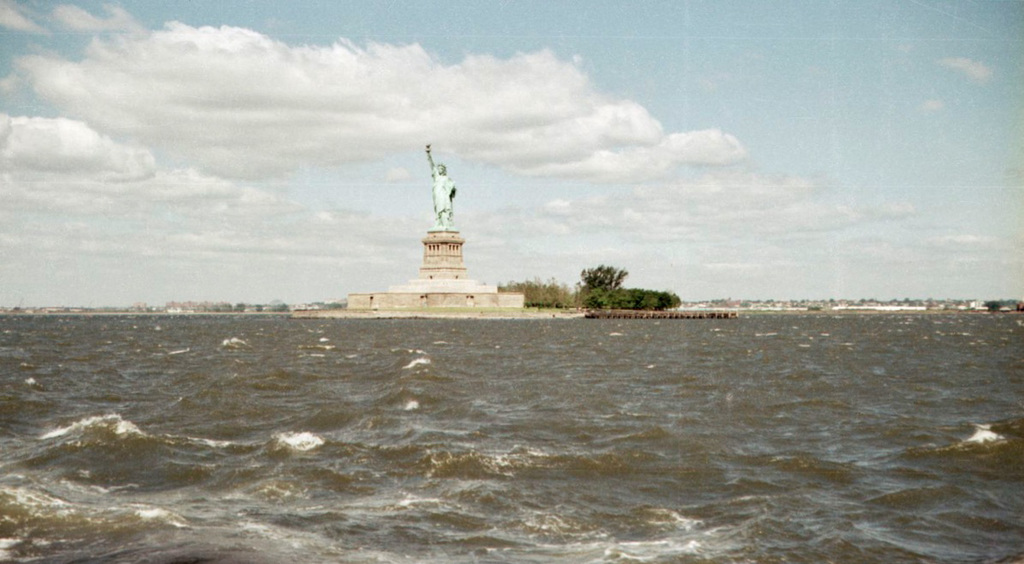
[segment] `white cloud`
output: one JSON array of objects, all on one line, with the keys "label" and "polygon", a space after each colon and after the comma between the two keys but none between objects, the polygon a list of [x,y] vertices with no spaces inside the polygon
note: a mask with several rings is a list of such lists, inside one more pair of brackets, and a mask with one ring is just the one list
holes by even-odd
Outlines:
[{"label": "white cloud", "polygon": [[190,169],[163,170],[158,167],[152,154],[146,149],[119,143],[94,131],[85,123],[64,118],[12,117],[0,113],[0,168],[4,182],[0,186],[0,193],[6,209],[81,218],[98,214],[135,216],[148,213],[174,214],[180,217],[198,217],[206,215],[219,218],[238,216],[256,218],[297,211],[298,206],[270,192],[238,184]]},{"label": "white cloud", "polygon": [[291,46],[250,30],[228,27],[194,27],[172,22],[163,30],[144,35],[93,40],[82,61],[69,61],[51,55],[25,56],[16,62],[20,73],[39,95],[104,132],[127,136],[187,159],[216,174],[248,179],[283,174],[302,166],[326,166],[381,157],[391,152],[417,149],[429,141],[440,151],[530,175],[552,175],[600,181],[659,177],[682,165],[721,165],[744,160],[746,151],[735,137],[717,130],[666,133],[642,105],[601,94],[578,67],[546,51],[518,54],[506,59],[472,54],[457,64],[445,65],[416,45],[368,44],[365,48],[343,40],[329,46]]},{"label": "white cloud", "polygon": [[[402,234],[420,231],[412,219],[379,217],[367,222],[364,215],[344,210],[311,210],[277,193],[187,168],[167,170],[155,165],[149,151],[118,143],[92,130],[86,123],[61,118],[11,117],[0,113],[0,257],[0,278],[5,281],[0,300],[41,299],[46,303],[79,303],[96,298],[114,304],[130,301],[225,297],[229,299],[266,300],[297,291],[311,297],[344,296],[337,287],[338,273],[348,267],[348,282],[374,289],[365,279],[386,274],[403,277],[415,275],[416,235],[398,244]],[[401,250],[407,246],[413,256],[408,258]],[[413,265],[408,273],[401,267]],[[260,294],[272,290],[281,294]]]},{"label": "white cloud", "polygon": [[940,249],[954,251],[968,250],[977,251],[982,251],[993,250],[999,247],[1003,242],[995,236],[967,234],[953,234],[931,237],[925,242],[934,250]]},{"label": "white cloud", "polygon": [[938,64],[959,72],[977,82],[985,82],[989,80],[993,73],[991,68],[980,62],[963,57],[951,57],[938,60]]},{"label": "white cloud", "polygon": [[28,11],[25,7],[20,5],[14,0],[0,0],[0,28],[5,28],[10,30],[37,33],[47,33],[47,31],[32,20]]},{"label": "white cloud", "polygon": [[389,183],[396,182],[404,182],[412,179],[413,177],[410,171],[403,167],[396,167],[388,170],[385,174],[384,181]]},{"label": "white cloud", "polygon": [[[572,283],[580,268],[605,263],[629,269],[633,286],[672,289],[687,299],[715,297],[810,297],[849,296],[848,292],[901,292],[911,278],[902,276],[909,261],[922,261],[929,251],[916,243],[914,226],[920,215],[913,205],[899,201],[865,204],[847,203],[837,189],[821,179],[720,168],[695,178],[662,185],[653,184],[615,191],[610,189],[602,196],[559,197],[533,209],[507,210],[474,220],[469,232],[501,242],[493,245],[504,259],[490,263],[489,270],[502,273],[502,280],[525,275],[554,276]],[[906,238],[883,236],[880,242],[889,253],[882,257],[866,251],[865,237],[907,231]],[[876,277],[882,265],[896,276]],[[934,261],[937,272],[942,270],[942,261]]]},{"label": "white cloud", "polygon": [[76,178],[91,178],[99,180],[117,181],[138,180],[151,176],[154,172],[155,164],[152,154],[144,148],[125,146],[97,133],[81,122],[63,118],[11,117],[0,113],[0,159],[6,171],[11,171],[26,175],[30,173],[41,174],[59,172],[74,173]]},{"label": "white cloud", "polygon": [[107,19],[97,17],[77,6],[64,4],[56,7],[50,16],[64,27],[71,30],[95,32],[114,31],[131,31],[138,32],[143,30],[142,26],[126,11],[121,7],[109,4],[103,6],[108,15]]},{"label": "white cloud", "polygon": [[13,73],[0,79],[0,93],[7,95],[13,94],[20,86],[21,82],[16,74]]},{"label": "white cloud", "polygon": [[417,231],[404,220],[377,218],[372,222],[351,213],[317,214],[267,193],[217,181],[190,171],[162,173],[122,193],[103,195],[101,185],[66,187],[63,199],[81,195],[59,208],[52,199],[34,201],[33,213],[14,213],[5,217],[11,187],[0,184],[0,200],[6,203],[0,214],[0,279],[4,279],[0,301],[78,305],[127,304],[138,300],[156,303],[177,299],[222,299],[263,303],[277,297],[291,300],[341,297],[353,289],[376,290],[375,281],[414,278],[418,243],[415,235],[402,242],[397,234]]},{"label": "white cloud", "polygon": [[920,107],[922,111],[931,112],[941,111],[944,107],[944,103],[942,100],[932,99],[923,102]]},{"label": "white cloud", "polygon": [[629,240],[646,242],[699,241],[735,240],[746,241],[768,238],[779,240],[804,237],[825,232],[838,232],[858,225],[881,221],[902,220],[915,214],[914,207],[906,203],[894,203],[878,206],[851,206],[829,203],[824,196],[827,187],[821,182],[793,176],[722,170],[709,172],[698,178],[669,185],[636,187],[627,194],[612,196],[554,200],[538,211],[535,230],[554,235],[559,233],[614,232]]},{"label": "white cloud", "polygon": [[0,114],[0,156],[6,145],[13,129],[11,118],[6,114]]},{"label": "white cloud", "polygon": [[677,167],[684,164],[697,165],[727,165],[744,160],[747,155],[746,150],[735,137],[717,130],[705,130],[667,135],[657,146],[638,147],[622,150],[598,150],[584,160],[562,163],[548,163],[522,172],[554,176],[585,179],[597,182],[641,182],[665,177]]}]

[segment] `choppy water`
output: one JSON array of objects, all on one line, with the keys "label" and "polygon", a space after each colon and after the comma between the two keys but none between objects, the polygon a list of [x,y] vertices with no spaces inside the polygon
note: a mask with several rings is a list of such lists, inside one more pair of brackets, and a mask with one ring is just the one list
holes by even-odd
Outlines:
[{"label": "choppy water", "polygon": [[270,562],[1001,562],[1024,558],[1024,316],[1009,315],[777,316],[711,321],[292,320],[275,317],[0,317],[0,561],[101,563]]}]

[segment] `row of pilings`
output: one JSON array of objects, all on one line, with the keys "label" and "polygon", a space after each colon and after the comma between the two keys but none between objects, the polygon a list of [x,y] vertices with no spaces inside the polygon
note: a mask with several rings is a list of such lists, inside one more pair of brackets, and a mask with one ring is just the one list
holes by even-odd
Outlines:
[{"label": "row of pilings", "polygon": [[585,318],[592,319],[733,319],[738,318],[738,313],[734,311],[666,311],[644,310],[588,310],[585,314]]}]

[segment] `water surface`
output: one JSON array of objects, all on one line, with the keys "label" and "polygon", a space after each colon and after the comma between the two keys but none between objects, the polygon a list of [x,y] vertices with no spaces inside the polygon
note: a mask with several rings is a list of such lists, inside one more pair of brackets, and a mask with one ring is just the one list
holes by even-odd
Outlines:
[{"label": "water surface", "polygon": [[0,562],[177,562],[998,562],[1024,555],[1024,326],[1016,315],[768,315],[729,320],[660,321],[540,320],[301,320],[254,316],[0,316]]}]

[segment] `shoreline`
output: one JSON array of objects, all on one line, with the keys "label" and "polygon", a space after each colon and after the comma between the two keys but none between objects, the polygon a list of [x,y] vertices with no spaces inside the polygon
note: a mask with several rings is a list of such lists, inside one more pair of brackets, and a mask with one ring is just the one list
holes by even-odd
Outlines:
[{"label": "shoreline", "polygon": [[292,311],[291,319],[486,319],[490,320],[505,319],[583,319],[585,311],[572,310],[568,311],[527,309],[518,310],[500,309],[468,309],[464,310],[448,309],[429,310],[425,309],[399,310],[354,310],[341,309],[337,310],[306,310]]},{"label": "shoreline", "polygon": [[[399,310],[299,310],[284,312],[174,312],[115,310],[59,311],[0,311],[0,318],[6,317],[113,316],[161,317],[210,316],[283,317],[294,319],[498,319],[584,319],[587,314],[586,310],[544,310],[534,309],[513,310],[497,309],[439,309],[435,310],[421,309]],[[753,317],[777,315],[793,316],[806,315],[858,316],[863,315],[877,316],[892,315],[971,315],[1022,314],[1018,311],[1005,311],[995,312],[985,311],[917,310],[897,311],[875,310],[765,310],[724,309],[720,310],[672,310],[687,314],[733,314],[739,317]]]}]

